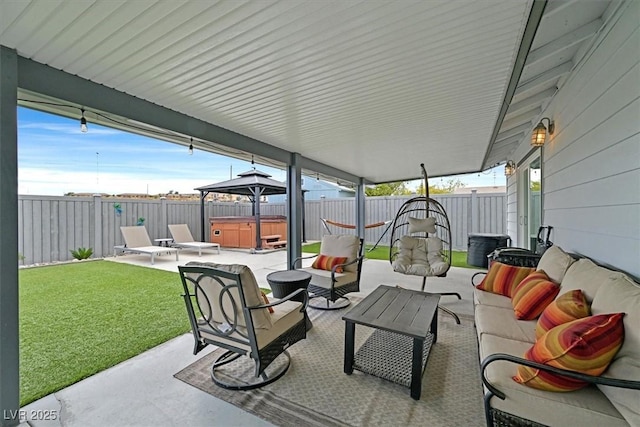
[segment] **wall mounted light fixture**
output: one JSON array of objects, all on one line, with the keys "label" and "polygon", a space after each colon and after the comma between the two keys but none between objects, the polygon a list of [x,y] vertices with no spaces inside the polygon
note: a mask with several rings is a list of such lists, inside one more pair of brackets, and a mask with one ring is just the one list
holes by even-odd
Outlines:
[{"label": "wall mounted light fixture", "polygon": [[552,135],[555,127],[553,122],[549,118],[545,117],[540,120],[538,125],[533,129],[532,136],[531,145],[535,147],[539,147],[543,146],[546,140],[547,128],[544,126],[543,121],[546,120],[548,121],[548,130],[549,134]]},{"label": "wall mounted light fixture", "polygon": [[88,131],[87,122],[87,121],[84,115],[85,111],[86,110],[82,109],[81,110],[80,129],[82,133],[86,133]]},{"label": "wall mounted light fixture", "polygon": [[509,177],[510,176],[514,174],[516,170],[516,165],[514,161],[512,160],[508,160],[505,166],[504,172],[505,170],[505,176]]}]

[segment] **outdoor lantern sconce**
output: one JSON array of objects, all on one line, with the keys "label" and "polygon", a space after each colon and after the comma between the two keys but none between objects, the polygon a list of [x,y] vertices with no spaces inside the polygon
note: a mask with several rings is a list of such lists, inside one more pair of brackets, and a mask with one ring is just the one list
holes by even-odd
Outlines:
[{"label": "outdoor lantern sconce", "polygon": [[554,132],[555,125],[549,118],[545,117],[540,120],[538,125],[533,129],[532,136],[531,145],[535,147],[539,147],[543,146],[546,140],[547,128],[544,126],[543,121],[546,120],[548,121],[548,131],[551,136]]},{"label": "outdoor lantern sconce", "polygon": [[87,121],[84,115],[85,111],[86,110],[82,109],[81,110],[80,129],[82,133],[86,133],[88,131],[87,122]]},{"label": "outdoor lantern sconce", "polygon": [[510,176],[514,174],[516,170],[516,166],[514,161],[512,160],[508,160],[505,166],[504,172],[505,170],[505,176],[509,177]]}]

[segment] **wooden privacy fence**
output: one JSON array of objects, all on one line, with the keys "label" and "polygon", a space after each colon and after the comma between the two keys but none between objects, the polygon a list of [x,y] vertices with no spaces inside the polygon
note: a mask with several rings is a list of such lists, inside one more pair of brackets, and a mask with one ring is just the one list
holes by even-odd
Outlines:
[{"label": "wooden privacy fence", "polygon": [[[151,239],[168,237],[168,224],[186,223],[197,240],[201,234],[200,201],[176,201],[164,199],[148,200],[104,198],[100,196],[84,197],[23,196],[19,197],[19,237],[18,252],[24,257],[23,264],[47,263],[72,259],[70,251],[82,247],[94,249],[94,258],[113,255],[113,247],[123,243],[119,227],[136,225],[142,217]],[[444,206],[451,223],[454,250],[466,250],[468,233],[495,233],[504,234],[506,229],[506,197],[505,193],[481,194],[472,193],[463,195],[437,195],[432,197]],[[306,241],[319,240],[327,232],[322,225],[320,217],[344,224],[355,224],[355,200],[351,198],[306,201],[304,221]],[[392,220],[400,207],[410,196],[397,197],[367,197],[365,209],[366,224],[370,224]],[[206,202],[205,207],[205,217],[224,216],[251,216],[251,204],[234,202]],[[262,203],[261,210],[262,215],[286,215],[286,205],[282,203]],[[366,242],[373,245],[381,236],[387,227],[367,228],[365,235]],[[330,231],[335,234],[350,234],[356,231],[329,225]],[[388,232],[380,244],[388,244],[390,236]],[[205,225],[205,237],[209,238],[208,219]]]}]

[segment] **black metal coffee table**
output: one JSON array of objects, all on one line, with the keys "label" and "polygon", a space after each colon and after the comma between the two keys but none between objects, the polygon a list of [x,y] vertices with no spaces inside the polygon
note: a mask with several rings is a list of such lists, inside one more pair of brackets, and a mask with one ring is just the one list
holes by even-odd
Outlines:
[{"label": "black metal coffee table", "polygon": [[[270,273],[265,277],[271,288],[273,296],[277,298],[283,298],[300,288],[307,289],[311,279],[311,274],[307,272],[298,270],[284,270]],[[311,329],[313,325],[307,315],[305,313],[307,331]],[[304,302],[304,298],[302,294],[291,299],[302,302]]]},{"label": "black metal coffee table", "polygon": [[[349,375],[356,369],[410,387],[411,398],[419,400],[421,392],[422,377],[431,346],[437,339],[437,318],[439,295],[381,285],[344,316],[345,324],[345,343],[344,372]],[[354,356],[355,328],[356,323],[377,329]]]}]

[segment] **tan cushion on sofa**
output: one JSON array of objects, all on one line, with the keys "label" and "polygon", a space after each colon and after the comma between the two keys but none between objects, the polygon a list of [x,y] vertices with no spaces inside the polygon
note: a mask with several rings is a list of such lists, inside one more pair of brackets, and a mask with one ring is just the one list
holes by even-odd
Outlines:
[{"label": "tan cushion on sofa", "polygon": [[[486,374],[488,380],[499,389],[506,393],[506,397],[504,401],[496,397],[491,398],[491,406],[501,410],[549,426],[629,426],[607,398],[597,388],[592,386],[566,393],[556,393],[538,390],[517,383],[510,378],[515,374],[517,365],[509,362],[498,361],[489,365]],[[481,360],[493,353],[505,353],[521,357],[531,344],[492,335],[484,335],[480,348],[480,354]]]},{"label": "tan cushion on sofa", "polygon": [[[622,346],[607,370],[603,375],[618,378],[640,381],[640,285],[632,280],[627,276],[618,272],[611,272],[611,276],[608,282],[599,288],[593,300],[591,307],[593,314],[605,314],[617,311],[626,313],[623,320],[625,332],[625,338]],[[628,390],[611,387],[599,386],[602,391],[631,424],[640,426],[640,390]]]},{"label": "tan cushion on sofa", "polygon": [[561,283],[568,269],[575,260],[568,254],[563,251],[560,247],[553,245],[544,252],[537,266],[537,270],[543,270],[554,283]]},{"label": "tan cushion on sofa", "polygon": [[535,334],[536,320],[524,320],[520,321],[516,319],[512,307],[506,307],[504,308],[492,306],[482,306],[480,305],[475,307],[475,315],[476,329],[480,343],[484,334],[490,334],[514,340],[526,342],[530,345],[535,342]]},{"label": "tan cushion on sofa", "polygon": [[560,295],[572,290],[578,289],[582,290],[588,301],[592,301],[599,287],[608,282],[610,278],[616,274],[612,271],[603,267],[597,266],[594,262],[586,258],[578,260],[571,265],[567,271],[561,283]]},{"label": "tan cushion on sofa", "polygon": [[496,294],[478,289],[474,287],[474,305],[484,305],[507,308],[512,309],[512,303],[510,298],[505,296]]}]

